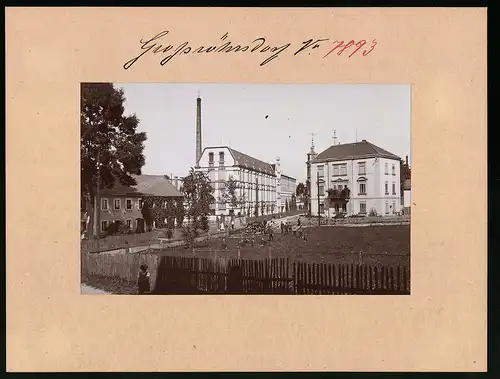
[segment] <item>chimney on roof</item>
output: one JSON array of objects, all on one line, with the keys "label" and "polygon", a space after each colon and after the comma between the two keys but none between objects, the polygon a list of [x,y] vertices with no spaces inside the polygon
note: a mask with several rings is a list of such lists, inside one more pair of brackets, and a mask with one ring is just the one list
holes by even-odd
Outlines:
[{"label": "chimney on roof", "polygon": [[201,121],[201,100],[200,95],[198,92],[197,105],[196,127],[196,166],[198,169],[199,165],[199,161],[201,157],[202,149],[202,142]]},{"label": "chimney on roof", "polygon": [[179,190],[179,177],[177,176],[175,176],[173,180],[174,187],[178,190]]}]

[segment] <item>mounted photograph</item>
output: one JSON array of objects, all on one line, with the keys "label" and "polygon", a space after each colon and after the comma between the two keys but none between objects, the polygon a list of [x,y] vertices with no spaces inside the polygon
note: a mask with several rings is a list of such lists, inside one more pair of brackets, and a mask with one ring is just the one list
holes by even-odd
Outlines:
[{"label": "mounted photograph", "polygon": [[240,294],[311,295],[410,295],[411,147],[411,84],[260,84],[238,83],[81,83],[81,224],[81,294],[194,295]]}]

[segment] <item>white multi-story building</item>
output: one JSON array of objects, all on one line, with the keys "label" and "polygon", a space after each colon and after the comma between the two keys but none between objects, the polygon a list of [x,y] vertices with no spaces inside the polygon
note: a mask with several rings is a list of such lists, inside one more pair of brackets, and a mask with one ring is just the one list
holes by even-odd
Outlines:
[{"label": "white multi-story building", "polygon": [[[273,214],[278,213],[288,195],[292,178],[281,174],[280,162],[278,157],[276,164],[267,163],[247,155],[227,146],[212,146],[203,148],[196,170],[207,173],[214,191],[215,202],[212,206],[213,215],[254,215],[257,206],[259,215]],[[231,177],[236,183],[235,196],[239,204],[234,208],[223,195],[228,192],[227,184]],[[280,189],[284,186],[285,192]]]},{"label": "white multi-story building", "polygon": [[[318,210],[321,215],[331,217],[337,212],[343,212],[349,215],[376,213],[378,215],[392,215],[402,211],[401,206],[400,166],[401,158],[369,142],[362,140],[361,142],[333,145],[319,154],[310,162],[311,174],[311,209],[312,215],[318,215]],[[350,190],[349,195],[345,202],[335,203],[332,207],[332,202],[328,201],[328,190],[342,190],[346,188]]]},{"label": "white multi-story building", "polygon": [[[249,216],[274,214],[285,211],[285,202],[289,200],[295,189],[295,179],[282,174],[279,157],[273,165],[240,152],[228,146],[210,146],[202,149],[201,104],[201,99],[198,95],[196,111],[196,160],[195,170],[204,172],[208,175],[211,185],[214,190],[213,194],[215,201],[212,205],[212,214],[217,216],[224,215],[244,215]],[[237,201],[237,206],[228,201],[233,196],[227,196],[229,191],[227,185],[232,177],[237,187],[234,194]]]},{"label": "white multi-story building", "polygon": [[281,200],[280,205],[280,209],[282,212],[285,211],[286,204],[288,204],[289,208],[295,194],[297,185],[296,183],[296,179],[282,174],[280,184],[280,194]]}]

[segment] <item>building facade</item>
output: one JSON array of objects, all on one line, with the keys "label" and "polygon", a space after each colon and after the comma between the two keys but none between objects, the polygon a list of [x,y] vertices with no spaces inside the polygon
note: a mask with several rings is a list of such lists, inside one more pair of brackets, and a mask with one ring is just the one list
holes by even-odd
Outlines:
[{"label": "building facade", "polygon": [[[356,143],[333,145],[319,154],[310,161],[311,192],[311,215],[320,215],[330,217],[337,213],[344,213],[348,215],[392,215],[401,213],[400,157],[399,157],[365,140]],[[332,201],[332,195],[344,201],[338,202]]]},{"label": "building facade", "polygon": [[96,204],[96,211],[99,212],[99,217],[95,219],[100,224],[93,227],[98,228],[101,235],[106,233],[111,226],[119,224],[134,232],[143,231],[145,227],[142,211],[143,198],[147,196],[154,196],[164,198],[165,202],[169,199],[175,202],[183,202],[183,195],[171,182],[171,180],[161,175],[142,175],[138,176],[133,176],[137,184],[134,186],[124,186],[118,183],[112,188],[101,191],[100,196],[100,204]]},{"label": "building facade", "polygon": [[[282,196],[287,199],[290,183],[293,178],[281,174],[279,158],[275,164],[271,164],[252,157],[227,146],[213,146],[204,148],[195,170],[206,173],[214,190],[213,194],[215,201],[212,205],[212,214],[217,216],[222,215],[235,215],[254,216],[257,210],[258,215],[274,214],[279,212],[282,201]],[[234,196],[230,193],[231,189],[228,184],[231,180],[235,183]],[[286,189],[284,194],[279,187],[283,185]],[[231,199],[235,199],[238,204],[232,204]],[[282,177],[285,181],[282,184]]]},{"label": "building facade", "polygon": [[296,179],[286,175],[281,175],[280,190],[280,195],[281,201],[279,205],[281,212],[285,212],[286,204],[290,207],[291,203],[295,197],[295,193],[297,185],[296,183]]},{"label": "building facade", "polygon": [[402,195],[403,203],[403,210],[404,214],[410,214],[411,206],[411,179],[407,179],[404,181],[403,188],[403,197]]}]

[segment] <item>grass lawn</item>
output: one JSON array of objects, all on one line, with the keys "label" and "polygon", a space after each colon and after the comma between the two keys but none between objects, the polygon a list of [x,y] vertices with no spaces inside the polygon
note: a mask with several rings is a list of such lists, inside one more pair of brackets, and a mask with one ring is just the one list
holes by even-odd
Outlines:
[{"label": "grass lawn", "polygon": [[[333,226],[313,227],[305,229],[308,238],[307,242],[292,235],[285,235],[275,234],[274,241],[263,246],[248,246],[240,249],[240,256],[244,259],[262,259],[270,256],[275,257],[285,257],[312,262],[381,264],[386,265],[409,265],[410,237],[410,225],[387,225],[385,226],[347,227]],[[237,239],[230,236],[227,240],[227,251],[221,251],[221,238],[206,241],[195,249],[194,255],[202,257],[209,257],[214,253],[209,250],[217,250],[217,256],[237,257]],[[192,256],[193,251],[183,248],[169,248],[156,252],[162,255],[171,255]]]}]

